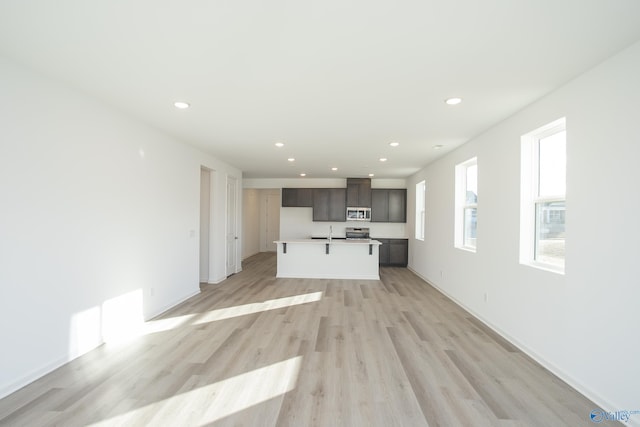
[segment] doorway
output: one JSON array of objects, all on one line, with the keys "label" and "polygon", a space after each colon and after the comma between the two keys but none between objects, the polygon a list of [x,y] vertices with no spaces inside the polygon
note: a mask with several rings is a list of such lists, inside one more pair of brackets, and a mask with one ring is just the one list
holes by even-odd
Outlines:
[{"label": "doorway", "polygon": [[245,259],[260,252],[276,251],[276,246],[273,242],[280,239],[280,213],[281,197],[279,188],[273,189],[261,189],[245,188],[243,192],[242,216],[243,220],[242,237],[242,257]]},{"label": "doorway", "polygon": [[280,218],[280,194],[266,193],[265,224],[265,228],[264,232],[265,236],[265,244],[262,251],[266,251],[275,252],[277,246],[274,241],[279,240],[280,228],[279,224]]},{"label": "doorway", "polygon": [[202,167],[200,175],[200,218],[199,251],[200,257],[199,264],[200,268],[199,279],[200,283],[209,283],[209,272],[210,268],[209,264],[211,220],[211,204],[212,194],[211,177],[212,175],[210,170]]},{"label": "doorway", "polygon": [[227,175],[227,197],[226,242],[226,275],[227,277],[237,272],[237,257],[238,239],[236,213],[237,211],[237,180],[233,177]]}]

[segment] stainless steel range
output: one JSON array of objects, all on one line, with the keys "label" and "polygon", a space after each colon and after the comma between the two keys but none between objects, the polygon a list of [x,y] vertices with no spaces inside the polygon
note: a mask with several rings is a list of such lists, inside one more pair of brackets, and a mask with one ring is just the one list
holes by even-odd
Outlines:
[{"label": "stainless steel range", "polygon": [[346,227],[345,232],[345,236],[347,240],[369,240],[370,238],[369,228],[353,227]]}]

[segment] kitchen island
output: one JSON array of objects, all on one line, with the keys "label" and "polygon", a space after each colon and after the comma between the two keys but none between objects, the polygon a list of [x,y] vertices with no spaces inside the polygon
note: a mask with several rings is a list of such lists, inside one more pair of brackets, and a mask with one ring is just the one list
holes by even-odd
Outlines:
[{"label": "kitchen island", "polygon": [[309,278],[379,280],[379,241],[366,239],[359,240],[317,239],[293,239],[274,241],[277,245],[277,278]]}]

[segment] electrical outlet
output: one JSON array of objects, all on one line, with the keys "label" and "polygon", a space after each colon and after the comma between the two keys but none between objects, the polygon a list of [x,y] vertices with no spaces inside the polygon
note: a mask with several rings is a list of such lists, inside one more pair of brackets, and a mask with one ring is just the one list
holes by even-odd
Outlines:
[{"label": "electrical outlet", "polygon": [[484,302],[487,303],[489,298],[488,292],[485,292],[484,295]]}]

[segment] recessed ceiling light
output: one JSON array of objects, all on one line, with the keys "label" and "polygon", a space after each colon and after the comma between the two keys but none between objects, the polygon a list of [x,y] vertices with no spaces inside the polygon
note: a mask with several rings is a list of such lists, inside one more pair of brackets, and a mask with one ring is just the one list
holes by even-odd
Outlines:
[{"label": "recessed ceiling light", "polygon": [[369,177],[373,177],[375,175],[373,173],[369,173],[368,175]]},{"label": "recessed ceiling light", "polygon": [[290,162],[294,162],[295,160],[295,158],[288,158],[287,160]]},{"label": "recessed ceiling light", "polygon": [[391,142],[388,144],[392,147],[396,147],[399,146],[399,142],[397,142],[393,141],[395,142]]},{"label": "recessed ceiling light", "polygon": [[452,97],[454,98],[449,98],[445,100],[445,103],[449,105],[456,105],[461,103],[462,101],[462,99],[458,97]]},{"label": "recessed ceiling light", "polygon": [[305,177],[306,175],[306,173],[300,173],[301,178],[302,177]]},{"label": "recessed ceiling light", "polygon": [[186,102],[180,101],[178,101],[174,103],[174,106],[179,109],[186,109],[190,107],[190,104]]},{"label": "recessed ceiling light", "polygon": [[275,145],[275,146],[280,148],[284,146],[284,143],[280,142],[276,142]]},{"label": "recessed ceiling light", "polygon": [[381,162],[385,162],[389,159],[385,158],[380,158],[379,161]]},{"label": "recessed ceiling light", "polygon": [[438,145],[434,145],[433,148],[433,149],[438,150],[444,147],[443,145],[439,144]]},{"label": "recessed ceiling light", "polygon": [[332,171],[336,171],[339,169],[336,167],[332,167],[331,169]]}]

